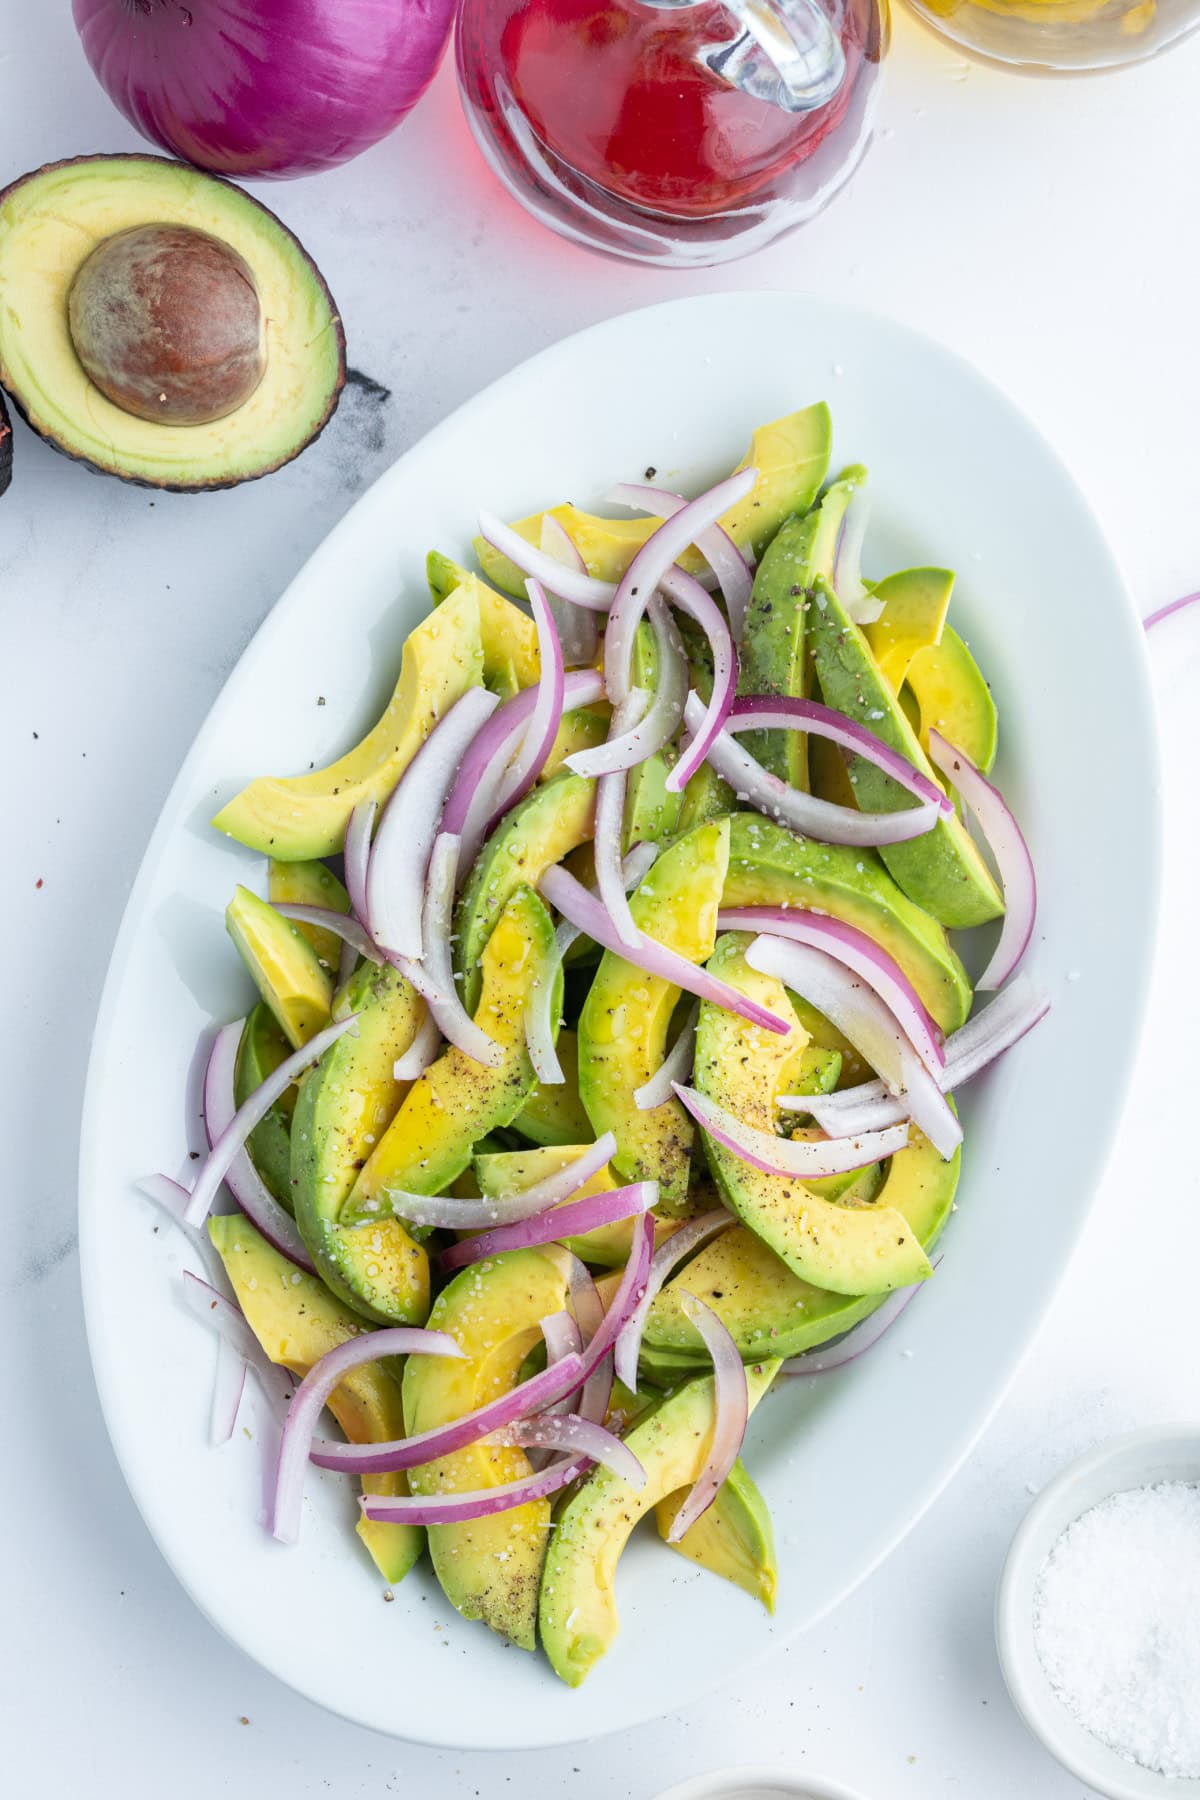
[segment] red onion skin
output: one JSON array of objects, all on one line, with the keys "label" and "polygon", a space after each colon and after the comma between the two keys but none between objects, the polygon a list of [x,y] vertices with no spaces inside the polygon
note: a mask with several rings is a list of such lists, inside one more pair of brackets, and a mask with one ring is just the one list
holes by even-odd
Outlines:
[{"label": "red onion skin", "polygon": [[73,14],[86,57],[109,98],[143,136],[202,168],[239,177],[286,177],[314,173],[352,159],[394,129],[424,92],[442,59],[453,16],[453,0],[186,0],[73,0]]}]

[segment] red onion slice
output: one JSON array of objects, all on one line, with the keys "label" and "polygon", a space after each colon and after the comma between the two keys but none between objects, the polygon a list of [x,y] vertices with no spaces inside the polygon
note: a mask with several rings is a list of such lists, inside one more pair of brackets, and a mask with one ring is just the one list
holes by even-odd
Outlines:
[{"label": "red onion slice", "polygon": [[647,973],[745,1018],[749,1022],[779,1035],[787,1035],[790,1028],[787,1023],[682,956],[643,934],[636,949],[622,942],[603,904],[560,865],[545,871],[539,884],[542,894],[573,925],[600,944]]},{"label": "red onion slice", "polygon": [[223,1340],[218,1340],[218,1354],[210,1414],[210,1440],[215,1447],[225,1443],[233,1436],[244,1393],[249,1363]]},{"label": "red onion slice", "polygon": [[[357,1031],[357,1014],[352,1014],[319,1032],[305,1046],[289,1055],[239,1107],[222,1130],[218,1128],[208,1156],[200,1168],[185,1211],[186,1223],[198,1226],[208,1214],[222,1182],[226,1180],[249,1135],[283,1093],[347,1031]],[[221,1058],[214,1070],[212,1057],[206,1075],[206,1108],[211,1079],[214,1101],[219,1113],[226,1087],[232,1095],[233,1067],[237,1045],[232,1036],[235,1029],[240,1037],[243,1021],[220,1032],[212,1053],[215,1059],[220,1045]],[[294,1261],[300,1261],[293,1242],[294,1222],[262,1188],[274,1211],[262,1206],[262,1220],[247,1212],[253,1222],[267,1237],[276,1228],[282,1240],[274,1246]],[[253,1206],[258,1196],[253,1184],[244,1178],[240,1185]],[[300,1243],[299,1250],[305,1257],[300,1267],[312,1267]]]},{"label": "red onion slice", "polygon": [[169,1215],[172,1221],[185,1235],[212,1277],[218,1282],[225,1279],[224,1265],[205,1228],[189,1225],[185,1216],[190,1194],[187,1188],[164,1174],[154,1174],[137,1180],[134,1184],[137,1189]]},{"label": "red onion slice", "polygon": [[485,510],[479,513],[479,530],[485,541],[507,558],[526,576],[537,580],[564,599],[593,611],[608,612],[617,591],[614,585],[568,567],[554,556],[535,546],[493,514]]},{"label": "red onion slice", "polygon": [[372,799],[357,803],[352,811],[345,835],[343,856],[345,886],[351,902],[352,913],[364,926],[367,918],[367,881],[372,837],[378,806],[377,800]]},{"label": "red onion slice", "polygon": [[826,738],[877,767],[918,799],[935,806],[948,817],[954,813],[954,804],[935,782],[868,730],[821,703],[798,697],[759,694],[738,697],[724,726],[730,735],[757,729],[798,730]]},{"label": "red onion slice", "polygon": [[367,928],[374,942],[386,952],[416,960],[422,954],[422,901],[429,861],[440,820],[458,770],[478,732],[498,705],[497,696],[478,686],[467,690],[433,729],[401,777],[386,806],[375,839],[367,874]]},{"label": "red onion slice", "polygon": [[735,1223],[733,1216],[722,1207],[687,1222],[654,1252],[650,1263],[644,1292],[617,1340],[615,1348],[615,1366],[618,1377],[632,1392],[637,1390],[638,1362],[645,1324],[654,1300],[668,1278],[681,1262],[712,1237]]},{"label": "red onion slice", "polygon": [[512,1222],[463,1241],[445,1250],[440,1259],[443,1270],[450,1272],[511,1250],[534,1248],[566,1237],[581,1236],[593,1230],[622,1221],[645,1212],[658,1202],[658,1182],[645,1181],[584,1197],[520,1221]]},{"label": "red onion slice", "polygon": [[565,950],[559,944],[556,933],[554,952],[540,976],[534,980],[527,994],[523,1014],[523,1026],[527,1053],[539,1086],[562,1085],[565,1081],[565,1074],[557,1052],[556,1041],[558,1022],[554,1015],[554,1002],[557,976],[562,967]]},{"label": "red onion slice", "polygon": [[[725,528],[718,523],[700,531],[695,540],[696,548],[708,563],[724,597],[735,642],[740,642],[752,589],[753,577],[749,562]],[[621,483],[612,487],[604,498],[611,504],[655,514],[663,518],[674,517],[687,503],[683,496],[659,487],[639,484]]]},{"label": "red onion slice", "polygon": [[331,1439],[313,1438],[308,1449],[308,1459],[319,1466],[359,1475],[394,1472],[435,1461],[476,1443],[526,1413],[536,1412],[578,1390],[582,1382],[583,1359],[572,1351],[536,1375],[459,1418],[422,1433],[387,1442],[357,1445]]},{"label": "red onion slice", "polygon": [[269,1404],[282,1424],[297,1384],[289,1370],[270,1361],[238,1306],[212,1285],[186,1270],[183,1274],[183,1296],[190,1310],[212,1328],[243,1365],[252,1369]]},{"label": "red onion slice", "polygon": [[437,1021],[428,1009],[408,1049],[393,1063],[393,1080],[400,1082],[409,1082],[417,1080],[439,1055],[443,1039]]},{"label": "red onion slice", "polygon": [[572,1482],[590,1466],[586,1459],[569,1455],[518,1480],[482,1490],[425,1497],[363,1495],[360,1502],[364,1516],[375,1522],[405,1524],[423,1527],[469,1521],[509,1510],[546,1497]]},{"label": "red onion slice", "polygon": [[670,598],[699,625],[709,640],[713,657],[713,685],[710,700],[705,710],[695,693],[689,695],[684,715],[691,717],[690,739],[664,783],[669,792],[680,792],[705,761],[734,705],[738,679],[738,661],[731,631],[715,603],[695,579],[681,570],[671,570],[663,585]]},{"label": "red onion slice", "polygon": [[317,1360],[302,1381],[289,1408],[280,1443],[272,1508],[272,1533],[281,1543],[298,1542],[305,1470],[319,1417],[330,1395],[349,1372],[363,1364],[391,1356],[426,1354],[460,1357],[464,1354],[451,1335],[422,1328],[398,1327],[369,1331],[343,1342]]},{"label": "red onion slice", "polygon": [[647,1478],[645,1469],[633,1452],[612,1432],[578,1414],[567,1414],[521,1420],[491,1435],[490,1441],[497,1444],[567,1452],[605,1467],[636,1490],[644,1488]]},{"label": "red onion slice", "polygon": [[871,504],[869,492],[864,481],[856,484],[839,529],[833,569],[833,586],[853,622],[863,625],[875,622],[883,613],[885,605],[869,592],[862,579],[861,568],[862,553],[870,516]]},{"label": "red onion slice", "polygon": [[1200,591],[1176,599],[1151,612],[1142,621],[1144,629],[1147,633],[1164,620],[1200,601]]},{"label": "red onion slice", "polygon": [[273,909],[286,919],[319,927],[339,937],[346,947],[375,964],[382,965],[385,959],[362,926],[355,918],[331,909],[311,905],[273,902]]},{"label": "red onion slice", "polygon": [[584,1355],[584,1375],[590,1378],[610,1355],[645,1291],[654,1245],[655,1219],[649,1211],[635,1218],[629,1255],[620,1281],[601,1323],[589,1340]]},{"label": "red onion slice", "polygon": [[440,832],[430,854],[421,930],[426,954],[419,963],[398,955],[391,959],[424,1000],[442,1035],[467,1057],[487,1067],[498,1067],[504,1060],[504,1049],[469,1016],[457,992],[452,967],[451,938],[453,908],[461,841],[451,833]]},{"label": "red onion slice", "polygon": [[[599,896],[621,942],[635,948],[641,943],[643,935],[633,919],[625,889],[622,864],[622,845],[627,778],[622,768],[602,775],[597,782],[593,852]],[[644,714],[650,697],[645,690],[635,688],[613,709],[613,736],[621,737],[632,731]]]},{"label": "red onion slice", "polygon": [[745,951],[749,966],[773,977],[802,996],[837,1027],[872,1066],[895,1095],[904,1099],[905,1110],[945,1160],[951,1157],[962,1140],[962,1127],[935,1079],[916,1054],[897,1017],[855,971],[823,950],[775,936],[759,935]]},{"label": "red onion slice", "polygon": [[565,692],[565,670],[562,648],[544,591],[536,581],[530,579],[526,584],[537,629],[541,669],[534,705],[522,743],[510,767],[501,779],[496,802],[497,810],[508,811],[530,791],[548,760],[562,721]]},{"label": "red onion slice", "polygon": [[929,733],[930,758],[956,788],[976,821],[995,860],[1005,904],[1005,916],[997,945],[976,987],[988,992],[1000,988],[1019,965],[1032,936],[1037,912],[1037,884],[1032,858],[1024,835],[1000,792],[963,753],[953,746],[934,728]]},{"label": "red onion slice", "polygon": [[[595,614],[558,594],[552,587],[547,587],[548,601],[562,647],[565,663],[569,666],[584,666],[594,662],[599,641]],[[552,512],[542,514],[541,531],[541,551],[556,562],[578,574],[587,575],[585,562],[573,541]]]},{"label": "red onion slice", "polygon": [[[624,858],[621,865],[623,886],[627,895],[639,886],[657,859],[660,852],[660,845],[645,841],[634,846]],[[556,944],[560,957],[565,958],[567,952],[584,933],[581,928],[565,920],[556,927]],[[597,887],[592,887],[585,890],[593,899],[598,897]]]},{"label": "red onion slice", "polygon": [[656,529],[635,554],[616,589],[605,629],[604,666],[608,694],[615,704],[627,697],[634,635],[652,594],[662,585],[669,571],[694,585],[720,618],[716,605],[694,579],[672,569],[678,557],[694,543],[697,533],[716,523],[723,513],[750,493],[757,479],[757,470],[751,467],[732,475],[686,505]]},{"label": "red onion slice", "polygon": [[[685,647],[666,607],[658,595],[652,597],[648,607],[657,647],[657,681],[648,710],[631,725],[618,727],[617,718],[626,716],[617,707],[606,743],[574,753],[565,762],[576,773],[591,777],[627,771],[661,751],[675,736],[682,718],[688,683],[688,668]],[[630,692],[629,701],[638,690]]]},{"label": "red onion slice", "polygon": [[[830,1372],[855,1360],[876,1343],[894,1323],[916,1295],[926,1284],[922,1282],[905,1288],[893,1290],[880,1306],[831,1345],[823,1346],[785,1361],[778,1372],[790,1376],[808,1376]],[[933,1259],[932,1266],[935,1270],[941,1260],[940,1256]]]},{"label": "red onion slice", "polygon": [[676,1083],[674,1093],[705,1132],[739,1158],[764,1173],[792,1177],[803,1182],[866,1167],[905,1148],[908,1140],[907,1122],[875,1133],[862,1133],[857,1136],[813,1141],[787,1140],[748,1126],[723,1108],[691,1088]]},{"label": "red onion slice", "polygon": [[708,1306],[687,1292],[680,1294],[681,1308],[700,1333],[712,1358],[714,1373],[714,1420],[711,1444],[701,1472],[671,1524],[667,1541],[675,1545],[712,1504],[742,1449],[749,1417],[748,1384],[741,1356],[724,1324]]},{"label": "red onion slice", "polygon": [[[272,1246],[302,1269],[312,1271],[314,1267],[294,1220],[267,1189],[243,1146],[236,1151],[223,1180],[239,1207]],[[231,1125],[236,1111],[235,1076],[237,1055],[246,1021],[237,1021],[218,1030],[205,1071],[203,1089],[203,1113],[210,1151]]]},{"label": "red onion slice", "polygon": [[583,1345],[580,1326],[568,1311],[563,1310],[543,1318],[540,1323],[544,1341],[546,1346],[548,1367],[553,1365],[569,1355],[581,1355]]},{"label": "red onion slice", "polygon": [[675,1043],[670,1049],[653,1075],[633,1092],[634,1106],[639,1110],[654,1110],[671,1100],[675,1081],[685,1081],[691,1075],[694,1061],[695,1043],[699,1009],[697,1005],[691,1012]]},{"label": "red onion slice", "polygon": [[[568,1253],[570,1258],[569,1291],[569,1304],[579,1327],[585,1352],[603,1324],[605,1312],[595,1281],[583,1262],[574,1253]],[[610,1350],[601,1356],[585,1382],[577,1408],[581,1417],[599,1423],[605,1422],[612,1391],[614,1374],[613,1354]]]},{"label": "red onion slice", "polygon": [[471,1198],[446,1194],[427,1196],[386,1188],[382,1190],[395,1216],[416,1225],[453,1230],[484,1230],[521,1221],[561,1205],[603,1169],[616,1152],[617,1144],[614,1134],[607,1131],[575,1160],[524,1189],[493,1197]]},{"label": "red onion slice", "polygon": [[805,943],[830,954],[867,982],[889,1010],[931,1074],[937,1079],[947,1060],[941,1033],[902,968],[866,932],[827,915],[799,909],[763,906],[725,909],[718,914],[718,929],[763,932]]}]

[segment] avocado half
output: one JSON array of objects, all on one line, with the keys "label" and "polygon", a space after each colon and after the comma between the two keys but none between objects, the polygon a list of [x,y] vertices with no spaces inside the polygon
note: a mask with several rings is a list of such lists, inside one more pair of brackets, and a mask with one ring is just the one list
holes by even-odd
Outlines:
[{"label": "avocado half", "polygon": [[[30,426],[62,453],[138,485],[181,491],[217,489],[260,477],[286,464],[316,438],[334,411],[345,380],[345,342],[341,323],[323,276],[291,232],[266,207],[231,183],[166,158],[133,154],[83,157],[44,166],[0,190],[0,382]],[[219,240],[248,265],[258,292],[264,333],[265,369],[253,392],[225,416],[199,424],[172,424],[137,416],[110,401],[84,370],[72,340],[68,304],[77,274],[94,250],[116,234],[149,225],[178,225]],[[5,484],[9,455],[3,422],[0,426],[0,492]]]}]

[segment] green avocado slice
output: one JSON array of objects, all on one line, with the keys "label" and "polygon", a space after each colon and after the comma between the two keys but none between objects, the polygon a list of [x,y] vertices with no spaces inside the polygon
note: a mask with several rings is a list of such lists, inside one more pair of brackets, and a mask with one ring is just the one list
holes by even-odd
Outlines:
[{"label": "green avocado slice", "polygon": [[[637,1418],[623,1439],[646,1471],[646,1485],[638,1491],[608,1468],[596,1468],[568,1500],[557,1518],[542,1574],[539,1608],[540,1639],[554,1670],[567,1685],[578,1686],[614,1641],[619,1627],[615,1597],[615,1579],[618,1560],[636,1524],[669,1495],[692,1485],[701,1473],[714,1425],[715,1400],[713,1375],[702,1375],[688,1382]],[[779,1369],[777,1359],[747,1369],[750,1406],[755,1407]]]},{"label": "green avocado slice", "polygon": [[226,911],[226,927],[246,967],[289,1044],[298,1050],[329,1023],[333,992],[333,977],[299,927],[240,884]]},{"label": "green avocado slice", "polygon": [[[614,1167],[626,1181],[649,1179],[659,1181],[659,1211],[677,1217],[688,1209],[688,1180],[693,1129],[682,1105],[674,1098],[652,1111],[638,1109],[633,1094],[659,1068],[668,1043],[668,1028],[681,990],[607,950],[601,959],[581,1012],[578,1026],[579,1092],[596,1137],[611,1129],[618,1141]],[[696,828],[665,850],[629,901],[633,919],[647,935],[694,962],[704,962],[711,952],[729,851],[729,822],[721,819]]]},{"label": "green avocado slice", "polygon": [[[774,1614],[778,1580],[778,1567],[771,1516],[765,1500],[739,1456],[708,1509],[671,1549],[740,1587],[763,1604],[768,1613]],[[655,1518],[660,1537],[667,1542],[674,1520],[689,1491],[685,1488],[664,1497],[655,1506]]]},{"label": "green avocado slice", "polygon": [[565,1027],[560,1030],[556,1048],[565,1080],[545,1087],[537,1085],[512,1123],[513,1129],[539,1146],[571,1145],[587,1141],[591,1138],[591,1127],[579,1095],[578,1074],[578,1050],[576,1033]]},{"label": "green avocado slice", "polygon": [[[290,1126],[297,1090],[292,1087],[268,1112],[250,1134],[246,1146],[251,1161],[270,1192],[290,1212],[293,1208],[290,1168]],[[234,1072],[235,1104],[239,1107],[292,1052],[267,1005],[261,1000],[248,1015],[238,1049]]]},{"label": "green avocado slice", "polygon": [[500,692],[500,684],[509,685],[509,694],[536,683],[541,669],[536,627],[531,615],[472,573],[435,550],[427,556],[427,576],[435,608],[460,587],[468,589],[474,597],[479,613],[484,684]]},{"label": "green avocado slice", "polygon": [[944,928],[903,894],[878,857],[870,851],[823,844],[802,837],[769,820],[750,814],[735,814],[730,821],[729,867],[722,899],[723,907],[790,906],[825,912],[865,931],[898,961],[938,1025],[948,1034],[962,1025],[969,1015],[973,991],[961,962],[949,944]]},{"label": "green avocado slice", "polygon": [[[302,1272],[269,1245],[242,1214],[209,1217],[208,1232],[221,1257],[242,1312],[268,1358],[302,1379],[323,1355],[366,1330],[360,1317],[343,1308],[317,1277]],[[347,1439],[352,1443],[391,1442],[405,1435],[400,1379],[402,1366],[396,1359],[385,1358],[353,1368],[326,1402]],[[426,1534],[418,1527],[359,1519],[356,1531],[389,1585],[396,1585],[420,1557]],[[403,1495],[409,1491],[404,1474],[400,1472],[362,1477],[363,1491],[381,1495]]]},{"label": "green avocado slice", "polygon": [[345,1224],[347,1203],[364,1164],[383,1138],[408,1088],[393,1077],[394,1062],[408,1049],[425,1016],[424,1004],[397,969],[363,962],[344,990],[347,1007],[358,1014],[358,1032],[342,1036],[301,1083],[291,1132],[291,1177],[296,1219],[310,1254],[328,1288],[342,1301],[367,1317],[391,1323],[422,1323],[429,1306],[428,1255],[395,1218],[380,1218],[361,1230]]},{"label": "green avocado slice", "polygon": [[917,654],[940,643],[955,581],[954,573],[939,568],[923,567],[901,570],[872,586],[872,597],[884,607],[878,619],[862,628],[879,672],[895,694],[903,687],[909,666]]},{"label": "green avocado slice", "polygon": [[[861,629],[851,620],[829,584],[818,579],[814,586],[814,603],[809,619],[817,675],[826,704],[869,730],[932,779],[937,779],[894,692],[879,672]],[[881,848],[881,858],[903,892],[946,927],[967,928],[1000,916],[1004,910],[1002,896],[970,834],[956,816],[945,817],[920,838]],[[873,765],[856,756],[849,760],[857,801],[864,811],[896,811],[914,806],[914,797]]]},{"label": "green avocado slice", "polygon": [[[448,1424],[515,1387],[528,1353],[541,1341],[540,1320],[566,1306],[569,1264],[563,1253],[552,1249],[511,1251],[461,1271],[440,1294],[430,1314],[429,1327],[451,1334],[463,1352],[463,1358],[409,1357],[403,1381],[404,1416],[412,1435]],[[523,1649],[534,1649],[538,1586],[550,1524],[550,1501],[545,1499],[476,1520],[429,1527],[428,1540],[434,1567],[447,1598],[466,1619],[478,1619]],[[522,1449],[480,1442],[410,1472],[412,1492],[422,1495],[481,1490],[518,1480],[531,1471]]]},{"label": "green avocado slice", "polygon": [[[673,743],[638,764],[628,772],[623,823],[623,848],[625,852],[639,842],[664,843],[677,831],[684,795],[668,791],[665,784],[679,753],[677,745]],[[650,624],[642,623],[636,631],[632,661],[631,684],[652,694],[656,691],[659,677],[657,643]]]},{"label": "green avocado slice", "polygon": [[[318,860],[287,862],[271,860],[268,866],[268,900],[273,906],[300,905],[319,907],[346,915],[351,911],[350,898],[344,886],[326,864]],[[342,941],[333,931],[305,922],[295,922],[296,928],[311,944],[323,968],[335,978],[341,962]]]},{"label": "green avocado slice", "polygon": [[919,720],[918,733],[923,748],[927,750],[929,729],[933,727],[986,774],[994,764],[997,742],[997,712],[989,687],[964,641],[951,627],[944,627],[940,642],[916,653],[909,664],[903,698],[910,694],[916,702]]}]

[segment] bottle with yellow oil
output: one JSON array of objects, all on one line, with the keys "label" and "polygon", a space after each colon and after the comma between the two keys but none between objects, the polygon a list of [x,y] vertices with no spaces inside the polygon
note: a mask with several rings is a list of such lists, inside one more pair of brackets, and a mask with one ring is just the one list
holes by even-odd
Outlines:
[{"label": "bottle with yellow oil", "polygon": [[931,27],[969,52],[1032,72],[1061,73],[1097,71],[1147,59],[1176,44],[1200,24],[1199,0],[908,0],[913,10]]}]

